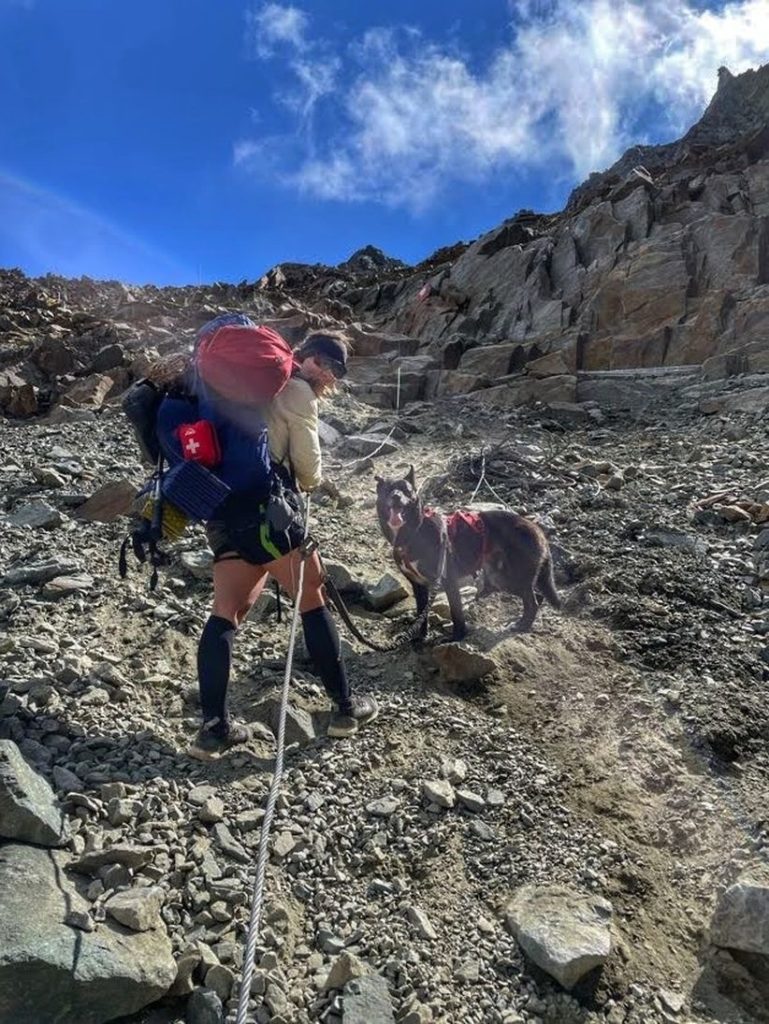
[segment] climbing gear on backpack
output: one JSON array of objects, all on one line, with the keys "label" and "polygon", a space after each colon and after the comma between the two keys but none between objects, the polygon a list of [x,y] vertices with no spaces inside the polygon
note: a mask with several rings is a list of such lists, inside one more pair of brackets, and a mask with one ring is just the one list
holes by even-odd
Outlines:
[{"label": "climbing gear on backpack", "polygon": [[182,518],[195,522],[242,517],[243,505],[267,501],[272,521],[285,525],[272,527],[285,532],[296,519],[296,510],[291,514],[290,490],[277,478],[269,454],[266,425],[259,408],[274,397],[285,385],[296,367],[289,344],[273,329],[255,325],[245,314],[227,314],[210,321],[199,332],[190,362],[183,376],[160,386],[149,379],[137,382],[124,397],[123,407],[146,461],[152,461],[157,468],[148,485],[153,502],[151,523],[144,520],[121,547],[120,573],[123,578],[127,572],[126,549],[130,543],[141,563],[149,557],[153,566],[152,582],[157,580],[157,566],[163,563],[156,546],[163,536],[170,539],[171,527],[164,528],[164,506],[173,508],[170,518],[178,525]]}]

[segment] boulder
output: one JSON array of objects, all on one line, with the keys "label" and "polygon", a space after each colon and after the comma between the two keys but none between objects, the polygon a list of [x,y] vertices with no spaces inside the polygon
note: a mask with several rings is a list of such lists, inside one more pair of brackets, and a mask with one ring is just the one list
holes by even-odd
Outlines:
[{"label": "boulder", "polygon": [[13,839],[48,847],[63,846],[68,840],[68,831],[65,817],[48,782],[27,764],[15,742],[10,740],[0,740],[0,835],[7,839]]},{"label": "boulder", "polygon": [[99,409],[113,386],[112,378],[102,374],[93,374],[87,377],[77,381],[65,392],[60,400],[60,404],[66,407],[94,410]]},{"label": "boulder", "polygon": [[71,373],[75,368],[76,364],[75,355],[72,348],[56,337],[52,337],[45,340],[33,351],[31,359],[48,377],[55,377]]},{"label": "boulder", "polygon": [[138,492],[137,488],[126,479],[105,483],[81,505],[77,509],[74,514],[74,518],[88,522],[96,522],[109,523],[130,512]]},{"label": "boulder", "polygon": [[762,867],[747,873],[724,892],[719,901],[710,928],[710,938],[714,945],[749,953],[757,953],[769,957],[769,870]]},{"label": "boulder", "polygon": [[566,887],[555,885],[527,885],[519,889],[506,909],[506,924],[528,957],[569,991],[588,972],[604,964],[611,952],[611,939],[610,926],[612,907],[608,901],[598,896],[585,896]]},{"label": "boulder", "polygon": [[432,648],[433,659],[439,667],[441,680],[448,682],[469,682],[476,681],[495,671],[498,666],[493,659],[466,646],[458,643],[447,643]]},{"label": "boulder", "polygon": [[370,975],[351,980],[344,988],[342,1010],[342,1024],[396,1024],[386,979],[378,975]]},{"label": "boulder", "polygon": [[157,887],[148,887],[142,886],[115,893],[105,904],[105,909],[108,915],[121,924],[134,931],[142,932],[163,926],[160,917],[160,909],[162,901],[162,891]]},{"label": "boulder", "polygon": [[71,1021],[80,1024],[100,1024],[135,1012],[160,998],[175,981],[176,969],[170,941],[163,928],[135,934],[107,921],[90,933],[64,924],[68,916],[87,914],[88,906],[64,873],[65,855],[34,847],[9,844],[0,848],[0,959],[0,1020],[23,1024],[60,1024]]}]

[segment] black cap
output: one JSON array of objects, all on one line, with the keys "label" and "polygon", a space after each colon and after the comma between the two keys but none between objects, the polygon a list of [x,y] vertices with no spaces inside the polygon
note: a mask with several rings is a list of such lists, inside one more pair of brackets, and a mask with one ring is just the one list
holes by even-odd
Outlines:
[{"label": "black cap", "polygon": [[317,355],[329,362],[331,370],[339,380],[347,374],[347,350],[344,344],[338,339],[329,335],[318,333],[310,336],[302,347],[305,356]]}]

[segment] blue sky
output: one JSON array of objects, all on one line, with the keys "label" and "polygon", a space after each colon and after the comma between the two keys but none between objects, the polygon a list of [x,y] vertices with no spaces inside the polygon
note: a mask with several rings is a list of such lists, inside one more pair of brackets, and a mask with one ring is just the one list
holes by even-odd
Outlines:
[{"label": "blue sky", "polygon": [[717,68],[723,63],[736,73],[769,61],[769,0],[390,0],[307,0],[290,4],[217,0],[0,0],[0,266],[155,284],[251,280],[281,261],[336,264],[367,243],[413,264],[445,244],[472,239],[521,209],[559,210],[575,184],[611,163],[630,143],[674,140],[699,117],[715,89]]}]

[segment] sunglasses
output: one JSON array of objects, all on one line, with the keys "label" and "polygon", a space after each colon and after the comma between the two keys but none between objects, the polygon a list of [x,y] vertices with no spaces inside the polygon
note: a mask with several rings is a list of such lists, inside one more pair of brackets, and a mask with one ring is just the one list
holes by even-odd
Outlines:
[{"label": "sunglasses", "polygon": [[347,372],[347,367],[340,361],[326,356],[316,355],[316,361],[322,368],[331,372],[336,379],[341,379],[345,377]]}]

